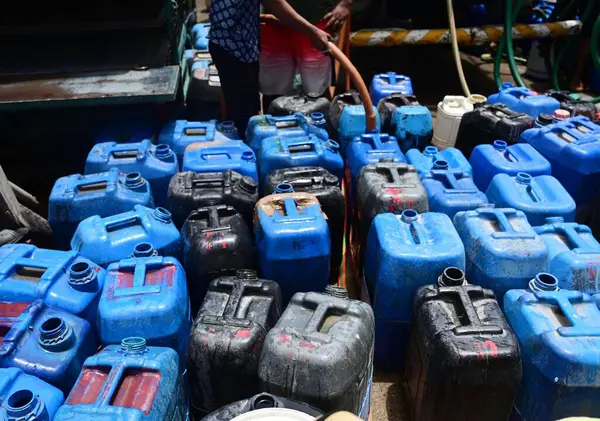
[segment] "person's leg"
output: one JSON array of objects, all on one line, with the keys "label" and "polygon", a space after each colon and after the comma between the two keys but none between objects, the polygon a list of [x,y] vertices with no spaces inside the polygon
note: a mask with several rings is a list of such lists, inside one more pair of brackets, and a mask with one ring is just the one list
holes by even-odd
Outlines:
[{"label": "person's leg", "polygon": [[267,114],[270,103],[279,96],[287,95],[293,92],[293,81],[296,68],[293,51],[291,37],[291,30],[280,25],[268,23],[261,26],[261,39],[260,72],[259,78],[260,82],[260,91],[263,96],[263,112]]},{"label": "person's leg", "polygon": [[259,67],[258,62],[252,63],[246,63],[239,60],[217,45],[210,43],[209,48],[212,59],[219,73],[220,82],[227,109],[227,118],[235,122],[240,134],[241,138],[245,138],[245,133],[249,118],[260,113],[260,107],[259,84]]},{"label": "person's leg", "polygon": [[[323,52],[316,49],[311,40],[306,36],[295,32],[293,39],[298,67],[302,80],[303,89],[306,94],[314,93],[322,95],[331,84],[332,64],[331,58]],[[326,22],[321,22],[315,25],[321,29],[324,29]]]}]

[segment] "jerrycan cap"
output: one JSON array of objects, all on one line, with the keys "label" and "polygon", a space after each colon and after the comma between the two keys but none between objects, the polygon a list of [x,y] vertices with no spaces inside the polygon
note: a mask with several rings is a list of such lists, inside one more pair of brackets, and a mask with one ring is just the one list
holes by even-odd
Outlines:
[{"label": "jerrycan cap", "polygon": [[348,293],[346,289],[342,287],[335,285],[328,285],[325,289],[325,293],[328,295],[333,296],[339,298],[348,298]]},{"label": "jerrycan cap", "polygon": [[159,221],[166,224],[170,223],[172,215],[171,214],[168,210],[162,207],[158,207],[154,210],[153,214],[154,218]]},{"label": "jerrycan cap", "polygon": [[171,157],[173,154],[173,152],[169,146],[170,145],[164,144],[160,144],[156,146],[155,151],[155,156],[160,159],[165,159]]},{"label": "jerrycan cap", "polygon": [[467,283],[464,271],[456,267],[447,267],[443,272],[438,279],[438,285],[441,287],[450,287],[466,285]]},{"label": "jerrycan cap", "polygon": [[554,119],[560,121],[568,119],[570,116],[570,115],[569,111],[562,109],[559,109],[555,110],[553,115]]},{"label": "jerrycan cap", "polygon": [[275,194],[293,193],[294,192],[294,188],[292,184],[287,182],[283,182],[276,185],[275,190]]},{"label": "jerrycan cap", "polygon": [[251,177],[247,176],[242,176],[238,183],[239,188],[244,191],[248,193],[253,194],[256,192],[257,188],[257,184],[255,180]]},{"label": "jerrycan cap", "polygon": [[156,249],[155,250],[151,243],[144,242],[143,243],[139,243],[134,246],[133,255],[134,258],[149,257],[158,255],[158,253]]},{"label": "jerrycan cap", "polygon": [[530,174],[523,172],[518,172],[515,178],[518,183],[523,184],[529,185],[532,181],[532,177]]},{"label": "jerrycan cap", "polygon": [[11,394],[5,402],[5,410],[7,417],[7,421],[30,420],[45,420],[49,418],[49,416],[43,399],[36,393],[28,389],[21,389]]},{"label": "jerrycan cap", "polygon": [[410,223],[416,220],[417,220],[419,215],[417,211],[412,209],[406,209],[402,211],[400,218],[402,221],[406,223]]},{"label": "jerrycan cap", "polygon": [[529,282],[529,287],[532,292],[541,291],[557,291],[559,290],[557,278],[551,274],[542,272],[536,275],[534,279]]},{"label": "jerrycan cap", "polygon": [[232,419],[231,421],[310,421],[314,420],[314,417],[306,413],[291,409],[285,408],[263,408],[244,413]]},{"label": "jerrycan cap", "polygon": [[545,220],[545,224],[549,224],[562,223],[564,222],[564,218],[560,216],[555,216],[553,217],[546,217]]},{"label": "jerrycan cap", "polygon": [[137,172],[133,172],[131,173],[127,173],[125,176],[125,186],[131,189],[134,189],[142,186],[145,185],[145,180],[141,175],[141,174]]},{"label": "jerrycan cap", "polygon": [[145,352],[147,348],[146,341],[144,338],[138,337],[129,337],[121,340],[120,348],[121,352],[125,353],[134,354],[139,354]]},{"label": "jerrycan cap", "polygon": [[70,266],[68,274],[68,283],[75,290],[83,292],[94,292],[98,290],[97,273],[96,268],[92,267],[87,261],[81,261],[74,263]]},{"label": "jerrycan cap", "polygon": [[505,151],[507,148],[507,142],[503,140],[496,140],[493,142],[493,146],[495,150],[500,151]]},{"label": "jerrycan cap", "polygon": [[75,338],[72,334],[72,328],[66,323],[64,319],[60,317],[50,317],[42,323],[39,332],[38,343],[44,350],[51,352],[63,352],[70,348],[73,344]]},{"label": "jerrycan cap", "polygon": [[242,280],[257,280],[258,278],[257,273],[255,270],[249,269],[238,269],[236,272],[236,278]]},{"label": "jerrycan cap", "polygon": [[427,146],[424,151],[423,154],[423,155],[431,157],[436,155],[438,152],[438,148],[434,146]]}]

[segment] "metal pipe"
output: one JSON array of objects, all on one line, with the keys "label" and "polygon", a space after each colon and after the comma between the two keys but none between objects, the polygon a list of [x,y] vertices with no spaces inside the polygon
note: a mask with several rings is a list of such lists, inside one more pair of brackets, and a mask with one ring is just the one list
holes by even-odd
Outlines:
[{"label": "metal pipe", "polygon": [[[351,33],[350,38],[351,45],[356,47],[375,46],[383,46],[387,47],[403,45],[418,45],[451,44],[450,29],[402,30],[388,29],[386,30],[363,30]],[[514,25],[512,30],[513,40],[550,38],[563,37],[580,34],[582,27],[581,21],[575,20],[539,24],[522,24]],[[499,41],[505,31],[502,25],[491,25],[482,27],[458,28],[456,33],[459,46],[476,46]]]}]

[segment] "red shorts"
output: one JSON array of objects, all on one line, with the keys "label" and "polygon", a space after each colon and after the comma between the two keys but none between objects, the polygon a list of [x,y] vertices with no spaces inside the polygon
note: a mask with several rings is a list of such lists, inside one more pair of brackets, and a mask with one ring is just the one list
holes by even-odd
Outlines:
[{"label": "red shorts", "polygon": [[[330,85],[331,81],[331,58],[315,48],[309,37],[282,25],[268,23],[261,26],[260,82],[261,92],[265,95],[286,95],[293,92],[293,80],[296,73],[300,73],[304,92],[323,94]],[[325,28],[326,20],[315,25],[321,29]]]}]

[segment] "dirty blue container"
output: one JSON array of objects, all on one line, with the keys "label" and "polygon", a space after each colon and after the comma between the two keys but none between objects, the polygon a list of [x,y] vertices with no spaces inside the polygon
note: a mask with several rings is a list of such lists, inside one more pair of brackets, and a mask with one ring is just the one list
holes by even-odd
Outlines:
[{"label": "dirty blue container", "polygon": [[540,128],[525,131],[521,136],[521,142],[525,142],[531,145],[551,163],[553,176],[558,179],[579,206],[584,204],[591,200],[600,188],[600,127],[585,117],[574,117],[567,120]]},{"label": "dirty blue container", "polygon": [[133,255],[135,245],[143,242],[151,244],[159,255],[179,257],[182,246],[181,235],[172,220],[170,212],[163,208],[151,209],[137,204],[132,211],[126,212],[112,216],[103,218],[96,216],[91,217],[81,222],[71,242],[71,248],[79,252],[83,256],[102,266],[128,258]]},{"label": "dirty blue container", "polygon": [[600,244],[594,237],[589,227],[572,222],[567,222],[561,217],[546,218],[545,224],[534,228],[536,232],[544,241],[548,249],[549,257],[548,271],[557,278],[561,289],[577,290],[593,294],[600,292]]},{"label": "dirty blue container", "polygon": [[514,111],[527,114],[535,118],[542,114],[548,114],[552,115],[554,111],[560,108],[560,102],[552,97],[541,95],[525,87],[516,87],[511,83],[505,82],[498,93],[488,96],[488,104],[504,104],[510,109]]},{"label": "dirty blue container", "polygon": [[536,274],[547,270],[548,260],[548,250],[543,240],[532,228],[523,212],[513,209],[497,209],[491,206],[456,214],[454,224],[464,244],[466,255],[466,268],[467,278],[473,284],[493,290],[501,306],[505,294],[510,289],[525,288],[530,280],[534,278]]},{"label": "dirty blue container", "polygon": [[257,181],[259,181],[256,156],[252,149],[242,141],[238,140],[230,140],[225,143],[218,142],[210,143],[199,143],[190,146],[186,149],[183,160],[182,171],[193,171],[197,173],[222,172],[228,170],[232,170],[237,172],[244,176],[248,176]]},{"label": "dirty blue container", "polygon": [[375,75],[372,79],[369,90],[371,100],[376,107],[381,100],[395,93],[401,93],[407,95],[414,95],[412,84],[412,81],[410,77],[392,72],[388,72]]},{"label": "dirty blue container", "polygon": [[153,145],[149,139],[138,143],[119,144],[114,142],[99,143],[94,146],[87,157],[85,169],[85,174],[92,174],[106,172],[113,168],[125,173],[138,173],[151,184],[154,201],[157,206],[163,206],[165,201],[169,182],[171,178],[179,169],[178,159],[172,149],[166,144]]},{"label": "dirty blue container", "polygon": [[111,345],[104,348],[95,355],[87,359],[75,386],[56,415],[53,421],[111,421],[115,420],[140,421],[186,421],[187,408],[179,366],[180,362],[176,352],[168,348],[147,346],[143,338],[127,338],[119,345]]},{"label": "dirty blue container", "polygon": [[199,23],[192,26],[192,38],[195,49],[201,51],[209,51],[209,35],[211,24],[209,23]]},{"label": "dirty blue container", "polygon": [[338,143],[332,140],[323,140],[313,135],[297,137],[273,137],[263,140],[259,156],[261,182],[264,182],[269,174],[274,171],[280,169],[299,167],[320,167],[324,168],[342,180],[344,175],[344,162],[339,152],[339,147]]},{"label": "dirty blue container", "polygon": [[106,271],[74,251],[59,251],[43,249],[27,244],[13,244],[0,247],[0,299],[4,301],[23,302],[30,302],[40,299],[48,306],[65,311],[85,319],[92,324],[95,322],[98,298],[103,288]]},{"label": "dirty blue container", "polygon": [[494,177],[486,192],[489,202],[500,208],[513,208],[524,212],[531,226],[543,225],[546,218],[555,216],[562,217],[568,222],[574,221],[576,205],[572,198],[556,178],[549,175],[545,175],[534,177],[525,172],[521,172],[514,176],[503,174],[499,174]]},{"label": "dirty blue container", "polygon": [[26,373],[32,375],[60,389],[66,394],[71,390],[78,376],[85,358],[94,354],[97,348],[96,335],[93,327],[87,321],[69,313],[46,306],[40,299],[31,303],[0,301],[0,324],[3,328],[0,332],[0,367],[14,367],[22,369]]},{"label": "dirty blue container", "polygon": [[0,368],[0,419],[9,420],[53,421],[56,413],[64,401],[64,395],[60,390],[33,376],[26,374],[18,368]]},{"label": "dirty blue container", "polygon": [[260,273],[262,278],[276,281],[281,286],[283,302],[287,303],[296,292],[323,291],[328,284],[329,266],[331,247],[330,236],[326,218],[321,209],[318,199],[312,194],[298,192],[294,193],[276,194],[264,197],[256,204],[254,220],[254,230],[259,258]]},{"label": "dirty blue container", "polygon": [[246,133],[246,141],[258,156],[260,151],[262,140],[267,138],[276,136],[282,138],[293,138],[313,135],[318,138],[325,141],[329,139],[327,131],[314,125],[304,114],[300,113],[286,116],[258,115],[250,118]]},{"label": "dirty blue container", "polygon": [[449,170],[446,161],[438,160],[434,162],[434,167],[426,177],[421,180],[424,187],[427,193],[430,212],[441,212],[452,218],[457,212],[471,210],[489,202],[486,195],[477,188],[471,176],[463,172],[459,171]]},{"label": "dirty blue container", "polygon": [[496,174],[507,174],[515,177],[519,172],[526,172],[532,176],[551,175],[551,166],[547,159],[546,159],[529,144],[520,143],[508,146],[507,142],[500,140],[495,140],[493,145],[485,144],[476,146],[471,154],[470,163],[474,169],[474,179],[475,183],[480,190],[485,191]]},{"label": "dirty blue container", "polygon": [[364,269],[364,276],[371,293],[371,299],[376,322],[375,349],[375,362],[388,370],[398,370],[403,367],[405,349],[408,341],[413,313],[412,304],[415,293],[420,286],[433,284],[447,267],[465,268],[465,251],[461,240],[449,217],[443,214],[431,212],[420,214],[414,210],[404,210],[401,215],[387,213],[377,215],[372,223],[368,236]]},{"label": "dirty blue container", "polygon": [[419,150],[423,150],[430,144],[433,134],[433,121],[431,113],[427,107],[419,105],[410,105],[396,108],[392,114],[391,125],[394,129],[394,133],[389,133],[395,136],[400,146],[401,151],[405,153],[414,148]]},{"label": "dirty blue container", "polygon": [[[143,336],[149,345],[173,348],[179,353],[180,361],[185,362],[188,337],[191,325],[191,315],[185,271],[177,259],[170,257],[153,256],[139,257],[122,260],[109,266],[103,291],[98,306],[97,328],[102,345],[118,344],[124,339],[131,336]],[[136,248],[136,256],[153,253],[150,244],[141,243]]]},{"label": "dirty blue container", "polygon": [[558,420],[574,416],[599,417],[600,413],[600,323],[600,311],[592,297],[582,292],[564,289],[558,290],[557,281],[552,275],[541,273],[521,289],[511,290],[505,295],[504,310],[507,318],[519,341],[523,368],[523,376],[522,383],[516,398],[512,419],[532,421]]},{"label": "dirty blue container", "polygon": [[58,247],[67,249],[71,239],[79,223],[90,216],[97,215],[104,217],[128,211],[137,204],[149,207],[154,207],[152,192],[149,183],[137,172],[125,174],[120,174],[118,169],[114,168],[109,171],[97,174],[85,175],[76,174],[59,178],[55,183],[50,194],[49,201],[48,220],[52,228],[54,238]]},{"label": "dirty blue container", "polygon": [[180,163],[182,163],[185,150],[189,145],[199,142],[211,142],[216,140],[225,141],[229,139],[216,131],[217,120],[201,121],[175,120],[166,123],[160,132],[158,139],[158,144],[167,144],[175,152]]},{"label": "dirty blue container", "polygon": [[447,163],[449,169],[455,171],[459,171],[469,176],[473,176],[473,170],[471,165],[460,150],[451,147],[440,151],[436,146],[427,146],[422,152],[417,149],[411,149],[406,154],[406,159],[409,164],[414,166],[422,179],[427,177],[431,177],[431,171],[434,167],[435,161],[443,161]]},{"label": "dirty blue container", "polygon": [[[340,144],[342,156],[346,156],[347,150],[353,139],[367,133],[366,122],[366,116],[364,106],[362,105],[349,105],[343,108],[339,119],[338,130],[338,141]],[[377,127],[378,132],[381,128],[381,123],[379,114],[374,105],[373,109],[376,115]]]}]

